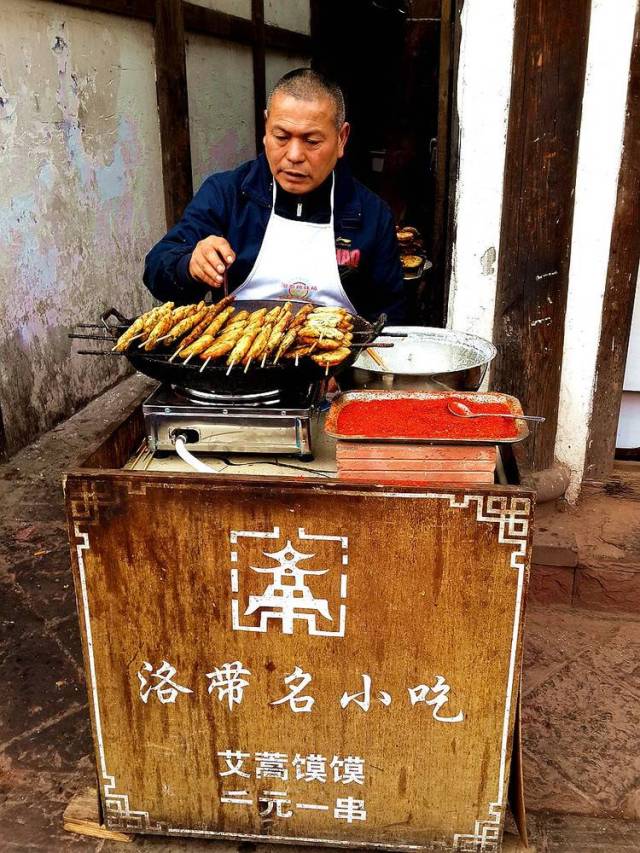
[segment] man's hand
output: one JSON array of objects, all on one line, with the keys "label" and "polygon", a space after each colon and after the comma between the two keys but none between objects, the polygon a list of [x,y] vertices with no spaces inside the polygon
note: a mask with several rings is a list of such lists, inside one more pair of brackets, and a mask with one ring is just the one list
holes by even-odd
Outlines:
[{"label": "man's hand", "polygon": [[212,235],[198,242],[191,256],[189,264],[189,272],[192,277],[216,289],[222,285],[224,270],[234,261],[236,256],[230,245],[223,237]]}]

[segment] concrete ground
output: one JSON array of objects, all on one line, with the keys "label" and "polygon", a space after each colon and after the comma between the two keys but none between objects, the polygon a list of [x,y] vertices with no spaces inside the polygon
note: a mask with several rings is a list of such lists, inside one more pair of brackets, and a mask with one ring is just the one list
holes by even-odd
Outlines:
[{"label": "concrete ground", "polygon": [[[0,851],[102,851],[181,851],[185,853],[284,850],[263,845],[142,839],[126,845],[68,834],[62,828],[62,813],[73,794],[94,782],[92,749],[60,482],[62,472],[90,445],[101,426],[143,390],[146,380],[133,376],[0,467],[0,821]],[[544,583],[534,585],[527,615],[523,701],[524,758],[530,833],[539,853],[603,853],[640,850],[640,616],[632,597],[628,608],[618,593],[618,605],[585,610],[580,600],[550,594],[559,584],[547,574]],[[579,531],[580,511],[587,520],[591,552],[598,549],[597,529],[611,558],[622,553],[627,573],[640,569],[639,502],[593,496],[579,512],[566,515],[566,524]]]}]

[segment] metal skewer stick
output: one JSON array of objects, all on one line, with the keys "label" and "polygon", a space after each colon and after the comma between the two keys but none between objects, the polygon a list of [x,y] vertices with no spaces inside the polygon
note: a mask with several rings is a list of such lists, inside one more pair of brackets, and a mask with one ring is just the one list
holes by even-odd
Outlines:
[{"label": "metal skewer stick", "polygon": [[182,350],[183,349],[177,349],[171,356],[169,359],[169,363],[172,363]]},{"label": "metal skewer stick", "polygon": [[229,366],[226,372],[226,376],[229,376],[232,369],[236,363],[237,362],[233,361],[229,364]]},{"label": "metal skewer stick", "polygon": [[192,353],[184,360],[183,364],[188,364],[195,354],[196,353]]},{"label": "metal skewer stick", "polygon": [[246,374],[253,359],[251,358],[249,359],[248,359],[247,363],[245,366],[244,373]]},{"label": "metal skewer stick", "polygon": [[208,364],[211,359],[211,357],[208,357],[200,369],[199,372],[202,373]]}]

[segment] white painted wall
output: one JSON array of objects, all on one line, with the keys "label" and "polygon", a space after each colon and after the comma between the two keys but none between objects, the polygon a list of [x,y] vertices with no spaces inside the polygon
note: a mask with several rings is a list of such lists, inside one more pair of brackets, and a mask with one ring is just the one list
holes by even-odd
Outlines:
[{"label": "white painted wall", "polygon": [[297,68],[310,66],[310,57],[301,55],[271,51],[267,51],[265,57],[265,71],[266,91],[267,97],[273,87],[282,76],[289,71]]},{"label": "white painted wall", "polygon": [[575,500],[579,493],[587,449],[589,424],[592,412],[595,371],[618,177],[622,148],[630,58],[637,0],[593,0],[592,4],[586,74],[579,145],[567,307],[557,436],[555,452],[558,459],[571,469],[571,480],[567,496],[569,500]]},{"label": "white painted wall", "polygon": [[186,59],[193,183],[195,192],[209,174],[234,168],[242,162],[255,157],[255,125],[252,51],[249,47],[190,33],[186,41]]},{"label": "white painted wall", "polygon": [[264,11],[265,23],[306,34],[310,34],[310,5],[309,0],[265,0]]},{"label": "white painted wall", "polygon": [[514,0],[466,0],[462,14],[462,32],[457,96],[460,132],[459,174],[456,192],[456,240],[453,250],[448,319],[449,328],[470,332],[491,340],[493,336],[497,271],[497,254],[499,245],[507,129],[511,82],[514,18]]}]

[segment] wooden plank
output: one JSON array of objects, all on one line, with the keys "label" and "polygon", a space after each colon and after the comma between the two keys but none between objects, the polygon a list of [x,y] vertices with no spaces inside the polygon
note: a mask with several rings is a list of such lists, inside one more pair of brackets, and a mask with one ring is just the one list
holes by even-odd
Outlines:
[{"label": "wooden plank", "polygon": [[449,216],[449,206],[452,177],[452,169],[457,161],[457,152],[452,158],[453,128],[458,116],[454,107],[456,95],[455,81],[459,41],[459,19],[455,0],[442,0],[441,10],[438,85],[438,106],[436,162],[434,193],[434,212],[432,236],[432,259],[433,267],[430,274],[434,295],[432,305],[433,315],[429,322],[445,327],[448,301],[447,251],[451,247],[446,235],[452,223]]},{"label": "wooden plank", "polygon": [[253,67],[255,132],[256,154],[262,151],[265,122],[264,115],[267,100],[266,89],[265,42],[264,0],[252,0],[252,17],[255,33],[255,38],[253,46]]},{"label": "wooden plank", "polygon": [[546,422],[536,430],[527,444],[529,459],[535,469],[545,469],[553,464],[562,359],[579,130],[586,61],[590,8],[590,0],[569,0],[561,5],[554,0],[517,0],[512,84],[507,146],[494,333],[498,354],[492,372],[492,386],[519,397],[525,411],[546,416]]},{"label": "wooden plank", "polygon": [[312,48],[312,41],[310,36],[305,34],[287,30],[273,25],[265,24],[264,30],[265,44],[266,48],[295,54],[310,55]]},{"label": "wooden plank", "polygon": [[598,479],[606,477],[613,469],[617,429],[634,304],[634,299],[640,256],[640,166],[640,9],[636,19],[631,58],[623,148],[612,229],[600,338],[598,352],[593,406],[586,457],[585,478]]},{"label": "wooden plank", "polygon": [[[530,548],[531,502],[524,494],[474,487],[466,502],[444,490],[398,496],[395,488],[380,493],[343,485],[337,492],[319,487],[220,482],[213,478],[156,478],[130,472],[124,480],[89,473],[71,480],[66,496],[70,522],[93,726],[103,771],[101,795],[108,827],[127,832],[283,842],[340,843],[342,847],[451,850],[478,847],[485,835],[499,843],[503,825],[521,653],[522,621]],[[277,562],[267,556],[287,547],[288,540],[307,560],[303,568],[321,573],[308,578],[309,589],[328,610],[288,628],[275,609],[264,626],[260,602],[279,573],[253,571]],[[246,688],[234,702],[215,685],[214,671],[235,660],[246,668]],[[431,683],[438,672],[451,688],[437,709],[410,701],[412,685]],[[285,700],[296,679],[283,680],[298,667],[312,678],[300,693],[315,700],[305,714]],[[330,767],[331,758],[350,755],[363,759],[363,781],[346,783]],[[325,755],[327,778],[311,782],[297,774],[294,756]],[[262,752],[284,755],[288,775],[259,773]],[[333,811],[341,799],[352,797],[366,813],[348,823]],[[288,814],[263,808],[266,791],[287,791]],[[227,771],[226,751],[244,753],[243,776]],[[373,687],[366,708],[354,703],[369,673]],[[161,694],[151,672],[162,666],[172,682]],[[384,519],[385,533],[375,538],[362,518]],[[236,805],[228,792],[247,790]],[[300,803],[327,806],[324,811],[301,808]]]},{"label": "wooden plank", "polygon": [[[440,299],[440,315],[442,319],[441,325],[445,327],[447,322],[450,282],[452,274],[453,247],[456,239],[456,193],[459,170],[460,136],[459,116],[457,105],[458,76],[462,28],[461,18],[465,0],[443,0],[443,38],[445,38],[444,27],[445,1],[449,3],[449,45],[442,48],[448,55],[448,73],[449,77],[447,89],[443,94],[449,101],[449,113],[448,124],[443,125],[442,131],[448,136],[443,143],[443,152],[438,151],[438,157],[444,156],[447,160],[443,177],[442,190],[447,196],[443,198],[442,223],[439,227],[442,242],[437,250],[440,254],[440,276],[434,266],[435,285],[438,289],[437,299]],[[438,136],[441,133],[439,112]]]},{"label": "wooden plank", "polygon": [[101,12],[148,21],[153,21],[155,16],[155,0],[61,0],[55,0],[57,5],[83,8],[88,10]]},{"label": "wooden plank", "polygon": [[183,2],[184,30],[248,45],[254,44],[255,36],[255,26],[251,20],[225,13],[196,4],[188,2]]},{"label": "wooden plank", "polygon": [[163,169],[163,178],[167,226],[171,227],[179,220],[193,194],[189,123],[184,27],[181,0],[156,0],[156,17],[154,30],[157,96],[160,126]]},{"label": "wooden plank", "polygon": [[133,841],[132,835],[106,828],[100,821],[100,805],[97,789],[89,787],[74,795],[63,813],[63,827],[66,831],[85,836],[105,839],[125,843]]}]

